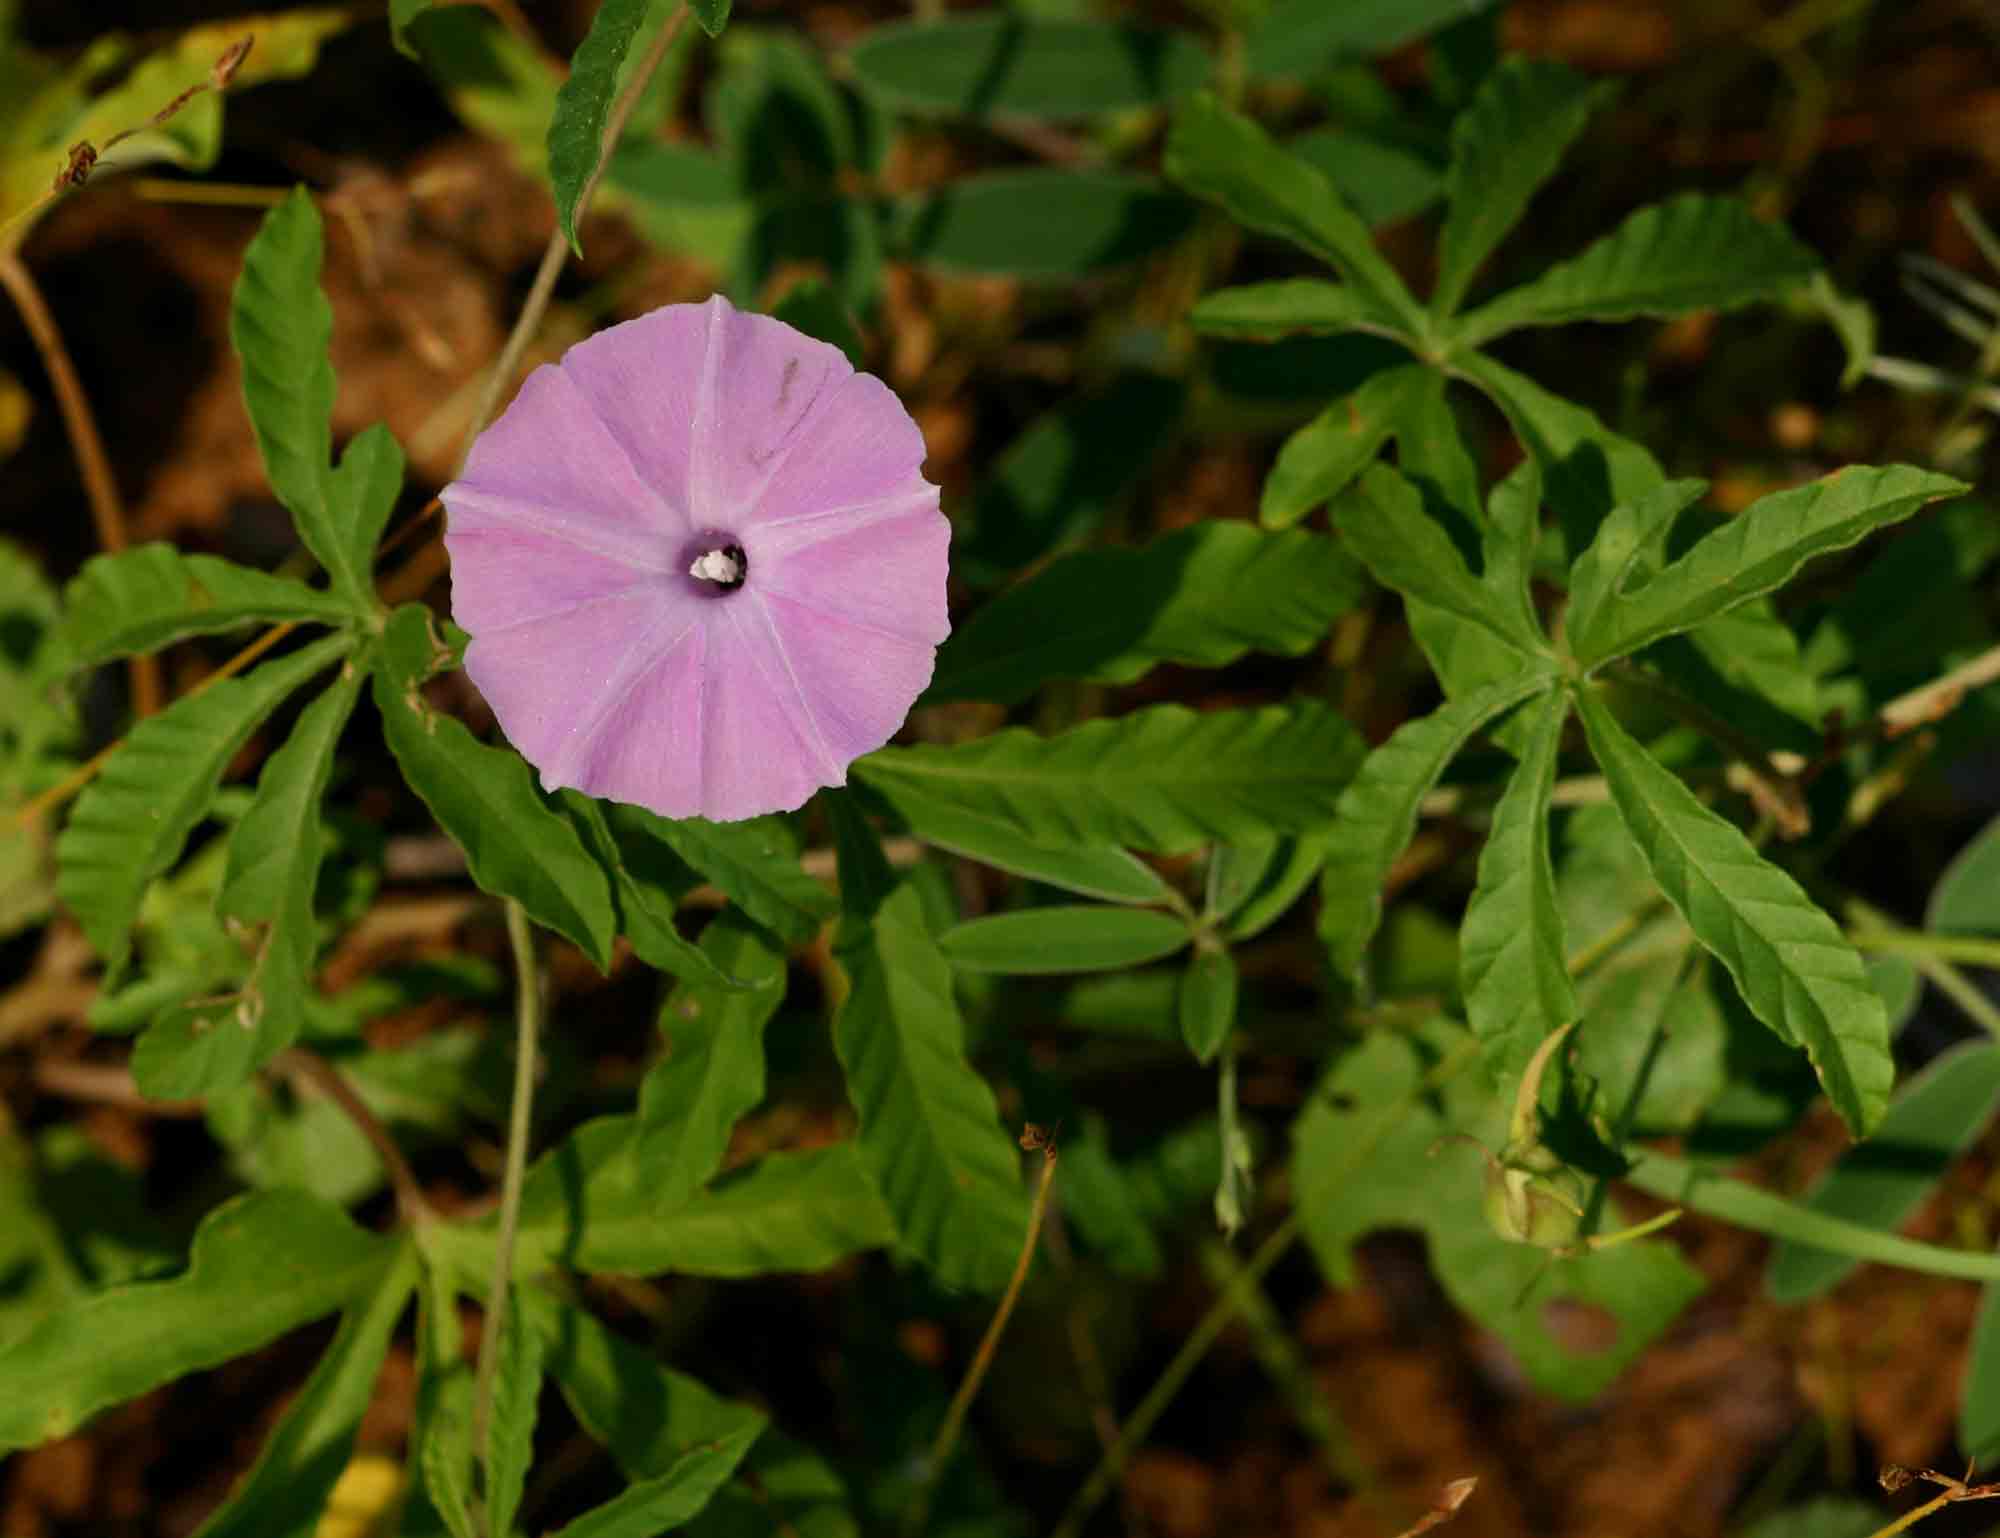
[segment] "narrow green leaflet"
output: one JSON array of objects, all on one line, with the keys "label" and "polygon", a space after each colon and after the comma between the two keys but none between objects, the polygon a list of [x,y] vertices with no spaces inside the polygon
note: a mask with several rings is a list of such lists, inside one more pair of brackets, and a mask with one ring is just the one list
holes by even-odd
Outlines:
[{"label": "narrow green leaflet", "polygon": [[544,1337],[524,1318],[518,1301],[525,1288],[514,1287],[502,1322],[486,1443],[491,1458],[485,1461],[485,1511],[489,1538],[510,1538],[533,1457],[533,1443],[543,1371]]},{"label": "narrow green leaflet", "polygon": [[1924,928],[1947,934],[2000,934],[2000,819],[1989,823],[1954,856],[1937,880],[1926,905]]},{"label": "narrow green leaflet", "polygon": [[1570,711],[1566,692],[1553,689],[1533,706],[1526,748],[1495,811],[1491,830],[1479,858],[1477,883],[1461,927],[1461,978],[1468,1020],[1495,1071],[1505,1080],[1517,1079],[1542,1041],[1554,1030],[1579,1018],[1577,999],[1566,964],[1567,949],[1549,847],[1550,803],[1562,730]]},{"label": "narrow green leaflet", "polygon": [[1858,955],[1833,922],[1786,873],[1760,856],[1738,829],[1701,804],[1689,789],[1630,737],[1589,689],[1575,695],[1586,733],[1621,815],[1662,890],[1705,946],[1726,965],[1748,1007],[1785,1042],[1805,1050],[1829,1098],[1857,1137],[1871,1132],[1885,1110],[1894,1076],[1886,1013]]},{"label": "narrow green leaflet", "polygon": [[1433,314],[1445,317],[1457,311],[1479,267],[1519,221],[1535,191],[1547,181],[1588,119],[1610,92],[1609,83],[1591,83],[1559,62],[1516,55],[1504,59],[1484,80],[1469,107],[1453,122],[1451,159],[1446,179],[1447,214],[1440,238],[1438,280],[1432,296]]},{"label": "narrow green leaflet", "polygon": [[196,1538],[314,1538],[333,1487],[345,1467],[392,1336],[416,1286],[419,1263],[414,1245],[400,1240],[394,1262],[380,1268],[379,1280],[356,1298],[343,1317],[339,1330],[302,1391],[293,1399],[241,1486],[197,1531]]},{"label": "narrow green leaflet", "polygon": [[520,901],[532,918],[572,940],[603,969],[608,963],[617,920],[604,869],[589,856],[572,825],[542,801],[529,766],[514,751],[482,746],[461,723],[431,710],[420,698],[407,659],[427,647],[428,613],[413,604],[399,609],[390,619],[385,638],[388,665],[374,674],[374,694],[390,747],[408,781],[450,837],[465,851],[471,876],[482,889]]},{"label": "narrow green leaflet", "polygon": [[1079,678],[1108,683],[1131,683],[1161,663],[1218,668],[1253,650],[1297,657],[1321,640],[1333,620],[1353,606],[1363,588],[1359,568],[1334,540],[1304,531],[1267,535],[1246,524],[1208,521],[1167,535],[1141,548],[1096,550],[1063,557],[981,608],[940,646],[927,702],[973,699],[1016,704],[1052,678]]},{"label": "narrow green leaflet", "polygon": [[[1884,1231],[1898,1229],[1932,1191],[1949,1168],[2000,1112],[2000,1046],[1974,1041],[1941,1055],[1900,1091],[1868,1142],[1849,1149],[1803,1199],[1806,1209]],[[1794,1303],[1825,1294],[1860,1263],[1852,1257],[1788,1240],[1774,1248],[1766,1278],[1767,1292],[1779,1302]]]},{"label": "narrow green leaflet", "polygon": [[[635,952],[647,964],[682,979],[699,980],[726,987],[736,986],[700,948],[680,934],[674,918],[684,893],[677,883],[662,879],[645,831],[622,839],[613,831],[612,807],[566,787],[556,798],[580,833],[583,845],[610,878],[617,907],[616,931],[625,933]],[[636,817],[653,818],[636,807],[615,807],[622,815],[617,826],[631,835]],[[685,867],[668,851],[676,876]]]},{"label": "narrow green leaflet", "polygon": [[1163,104],[1198,89],[1211,75],[1210,60],[1195,38],[1178,31],[1087,20],[1041,20],[1015,14],[985,13],[885,25],[870,30],[853,45],[847,61],[861,86],[885,105],[908,111],[969,116],[1083,117]]},{"label": "narrow green leaflet", "polygon": [[1425,512],[1420,491],[1390,466],[1377,464],[1365,471],[1357,488],[1338,502],[1332,515],[1343,540],[1385,587],[1484,629],[1500,645],[1523,655],[1520,666],[1530,666],[1530,658],[1548,652],[1548,645],[1523,603],[1472,576],[1447,532]]},{"label": "narrow green leaflet", "polygon": [[720,1168],[735,1122],[763,1099],[766,1080],[762,1032],[784,995],[785,957],[760,928],[733,910],[724,910],[704,930],[699,944],[720,971],[749,985],[738,990],[683,981],[663,1004],[659,1024],[666,1054],[647,1074],[640,1091],[639,1122],[632,1149],[642,1188],[651,1190],[661,1212],[672,1210],[693,1196]]},{"label": "narrow green leaflet", "polygon": [[1347,286],[1316,279],[1286,279],[1210,291],[1195,302],[1187,320],[1201,334],[1217,337],[1265,340],[1295,333],[1337,334],[1371,322],[1376,316],[1372,305]]},{"label": "narrow green leaflet", "polygon": [[1177,1003],[1182,1036],[1189,1049],[1203,1065],[1213,1061],[1233,1030],[1236,1018],[1239,979],[1237,966],[1230,952],[1224,947],[1205,947],[1198,949],[1182,978]]},{"label": "narrow green leaflet", "polygon": [[547,137],[548,167],[553,186],[559,227],[575,253],[581,255],[575,224],[583,185],[598,162],[617,77],[649,8],[650,0],[601,0],[590,29],[574,54],[569,75],[557,92]]},{"label": "narrow green leaflet", "polygon": [[1213,94],[1199,93],[1177,112],[1166,147],[1166,173],[1193,194],[1218,203],[1241,225],[1294,243],[1335,267],[1359,299],[1370,307],[1372,324],[1415,330],[1422,326],[1422,310],[1375,247],[1367,227],[1320,170],[1279,145],[1255,121],[1224,106]]},{"label": "narrow green leaflet", "polygon": [[94,782],[81,795],[57,845],[59,894],[116,977],[129,954],[130,932],[147,885],[175,862],[193,829],[209,809],[222,773],[262,720],[305,681],[340,658],[352,645],[352,637],[341,633],[178,700],[161,713],[137,724]]},{"label": "narrow green leaflet", "polygon": [[966,971],[1027,975],[1117,969],[1157,960],[1184,948],[1193,937],[1186,923],[1174,915],[1149,909],[1081,906],[1042,907],[973,919],[946,930],[938,939],[938,947],[952,965]]},{"label": "narrow green leaflet", "polygon": [[839,906],[827,886],[800,867],[798,838],[788,823],[780,817],[761,817],[733,823],[715,823],[697,817],[674,822],[633,807],[626,815],[630,826],[640,827],[673,849],[680,858],[710,880],[753,919],[793,944],[809,941]]},{"label": "narrow green leaflet", "polygon": [[1554,671],[1530,669],[1453,700],[1423,718],[1407,722],[1366,758],[1338,803],[1321,873],[1320,937],[1328,946],[1336,972],[1345,977],[1355,976],[1381,918],[1381,890],[1391,865],[1413,836],[1420,800],[1473,735],[1508,708],[1555,683]]},{"label": "narrow green leaflet", "polygon": [[1708,535],[1636,591],[1605,593],[1618,601],[1600,603],[1589,615],[1588,629],[1570,631],[1570,647],[1578,662],[1588,669],[1725,613],[1748,600],[1783,586],[1811,558],[1848,547],[1877,529],[1907,517],[1931,501],[1964,493],[1969,488],[1952,478],[1906,466],[1848,467],[1813,483],[1765,497]]},{"label": "narrow green leaflet", "polygon": [[403,486],[406,461],[401,447],[387,426],[377,421],[348,442],[329,479],[329,505],[336,534],[355,567],[361,591],[356,593],[364,613],[372,618],[379,610],[370,576],[383,531]]},{"label": "narrow green leaflet", "polygon": [[925,843],[1061,889],[1111,901],[1144,904],[1165,902],[1170,889],[1153,869],[1123,849],[1111,845],[1051,848],[1029,842],[1008,823],[990,815],[893,789],[888,798],[911,832]]},{"label": "narrow green leaflet", "polygon": [[1582,253],[1466,315],[1454,328],[1454,340],[1466,348],[1479,347],[1514,329],[1589,321],[1620,321],[1642,316],[1673,316],[1693,309],[1738,307],[1779,296],[1810,279],[1820,270],[1820,259],[1780,226],[1757,218],[1741,200],[1693,195],[1642,209]]},{"label": "narrow green leaflet", "polygon": [[619,1496],[561,1528],[555,1538],[654,1538],[695,1518],[729,1477],[764,1430],[760,1425],[735,1431],[716,1443],[691,1450],[663,1475],[635,1484]]},{"label": "narrow green leaflet", "polygon": [[902,1240],[949,1286],[992,1293],[1002,1286],[1018,1253],[1028,1214],[1013,1144],[1000,1123],[996,1097],[967,1058],[950,966],[925,928],[919,893],[905,882],[882,904],[872,921],[837,952],[850,986],[834,1020],[834,1040],[859,1117],[861,1155],[893,1214]]},{"label": "narrow green leaflet", "polygon": [[1586,635],[1601,626],[1635,580],[1655,571],[1662,558],[1668,534],[1679,516],[1705,494],[1709,483],[1693,478],[1663,483],[1612,509],[1599,527],[1594,539],[1571,564],[1564,633],[1573,652],[1578,634]]},{"label": "narrow green leaflet", "polygon": [[0,1448],[17,1449],[70,1434],[99,1410],[258,1347],[284,1333],[367,1296],[401,1252],[399,1243],[359,1229],[337,1207],[296,1191],[273,1191],[236,1198],[211,1212],[194,1238],[188,1269],[179,1277],[124,1286],[75,1301],[40,1319],[0,1347]]},{"label": "narrow green leaflet", "polygon": [[1347,397],[1333,401],[1315,419],[1289,435],[1262,489],[1258,517],[1265,528],[1287,528],[1347,487],[1375,458],[1436,372],[1428,366],[1414,363],[1378,372]]},{"label": "narrow green leaflet", "polygon": [[1117,718],[1099,719],[1051,738],[1012,728],[963,745],[883,749],[856,762],[853,773],[901,807],[912,799],[940,803],[998,820],[1032,843],[1058,848],[1109,844],[1176,853],[1212,840],[1279,832],[1306,832],[1325,823],[1366,750],[1351,725],[1329,707],[1303,699],[1288,707],[1197,713],[1175,704],[1148,708]]},{"label": "narrow green leaflet", "polygon": [[151,543],[91,559],[65,590],[62,632],[76,666],[89,666],[132,654],[149,652],[193,635],[223,633],[257,623],[312,623],[338,625],[355,618],[352,606],[339,597],[215,557],[183,554],[169,544]]}]

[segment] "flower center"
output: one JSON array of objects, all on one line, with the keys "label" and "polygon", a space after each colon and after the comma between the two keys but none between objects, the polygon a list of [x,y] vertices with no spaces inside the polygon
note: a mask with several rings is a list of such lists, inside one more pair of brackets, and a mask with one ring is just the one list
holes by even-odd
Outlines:
[{"label": "flower center", "polygon": [[695,556],[688,568],[688,575],[699,581],[714,584],[718,592],[729,592],[741,587],[747,577],[748,565],[746,553],[741,545],[725,536],[714,542],[703,540],[697,545]]}]

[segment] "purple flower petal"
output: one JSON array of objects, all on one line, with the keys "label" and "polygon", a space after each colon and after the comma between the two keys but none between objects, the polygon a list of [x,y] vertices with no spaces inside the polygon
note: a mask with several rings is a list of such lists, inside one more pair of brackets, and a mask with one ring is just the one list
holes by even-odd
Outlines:
[{"label": "purple flower petal", "polygon": [[949,528],[921,471],[925,444],[906,411],[880,381],[854,372],[842,353],[767,317],[739,313],[719,297],[702,306],[671,306],[599,333],[535,374],[476,447],[463,478],[446,489],[455,619],[474,636],[465,665],[515,746],[540,770],[544,784],[642,804],[667,816],[729,820],[798,807],[820,786],[843,784],[848,763],[889,740],[930,678],[936,646],[949,631],[945,600]]}]

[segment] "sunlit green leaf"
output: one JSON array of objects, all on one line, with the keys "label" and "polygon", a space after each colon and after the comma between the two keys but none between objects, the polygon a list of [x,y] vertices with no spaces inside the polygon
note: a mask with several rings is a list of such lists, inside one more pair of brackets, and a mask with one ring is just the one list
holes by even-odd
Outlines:
[{"label": "sunlit green leaf", "polygon": [[1215,337],[1269,339],[1295,333],[1340,334],[1375,318],[1374,306],[1349,287],[1321,279],[1284,279],[1210,291],[1197,300],[1187,318],[1197,331]]},{"label": "sunlit green leaf", "polygon": [[187,555],[164,543],[151,543],[91,559],[64,592],[63,634],[76,666],[87,666],[128,655],[152,651],[192,635],[225,633],[256,623],[342,624],[355,617],[349,602],[287,578],[274,576],[211,556]]},{"label": "sunlit green leaf", "polygon": [[588,32],[572,59],[570,74],[558,91],[548,129],[548,167],[555,194],[558,225],[574,251],[581,253],[575,225],[584,184],[598,164],[607,120],[618,76],[648,11],[651,0],[601,0]]},{"label": "sunlit green leaf", "polygon": [[1347,487],[1376,457],[1384,442],[1405,418],[1416,397],[1437,374],[1426,365],[1408,364],[1374,374],[1351,395],[1334,401],[1312,421],[1292,433],[1283,446],[1262,491],[1258,519],[1268,528],[1284,528],[1299,521],[1315,508]]}]

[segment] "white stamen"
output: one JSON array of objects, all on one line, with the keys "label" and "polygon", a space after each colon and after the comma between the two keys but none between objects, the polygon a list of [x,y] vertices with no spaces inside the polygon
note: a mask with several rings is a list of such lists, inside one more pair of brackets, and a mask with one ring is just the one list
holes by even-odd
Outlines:
[{"label": "white stamen", "polygon": [[743,575],[740,563],[722,548],[705,553],[694,561],[689,569],[689,574],[695,578],[723,584],[730,584],[740,581]]}]

